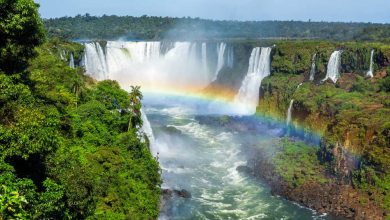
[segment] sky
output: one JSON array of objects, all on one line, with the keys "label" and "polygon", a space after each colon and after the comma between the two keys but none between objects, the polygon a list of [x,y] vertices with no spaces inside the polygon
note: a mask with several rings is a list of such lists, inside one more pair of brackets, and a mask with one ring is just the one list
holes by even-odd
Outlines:
[{"label": "sky", "polygon": [[34,0],[41,5],[40,12],[44,18],[49,18],[67,16],[73,16],[88,13],[92,15],[120,15],[143,16],[141,15],[180,17],[188,16],[219,20],[282,20],[319,21],[365,22],[382,23],[390,23],[390,0]]}]

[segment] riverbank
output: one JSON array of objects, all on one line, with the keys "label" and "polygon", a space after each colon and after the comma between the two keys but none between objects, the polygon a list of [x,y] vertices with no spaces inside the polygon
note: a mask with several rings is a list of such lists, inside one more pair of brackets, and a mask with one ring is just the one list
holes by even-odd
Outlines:
[{"label": "riverbank", "polygon": [[337,181],[333,175],[327,171],[327,167],[321,164],[316,155],[317,148],[312,146],[308,146],[300,142],[296,142],[292,140],[282,139],[279,144],[265,148],[254,147],[246,150],[250,152],[247,165],[238,167],[238,171],[260,179],[269,184],[273,195],[278,195],[323,214],[327,213],[332,215],[349,219],[385,219],[386,211],[378,206],[375,201],[366,194],[358,191],[350,185]]}]

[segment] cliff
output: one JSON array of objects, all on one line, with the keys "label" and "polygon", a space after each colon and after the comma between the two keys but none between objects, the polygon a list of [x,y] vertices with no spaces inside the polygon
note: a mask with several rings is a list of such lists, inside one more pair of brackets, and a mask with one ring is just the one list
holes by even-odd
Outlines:
[{"label": "cliff", "polygon": [[[371,200],[384,209],[390,210],[390,117],[389,70],[390,46],[377,43],[342,43],[320,42],[279,42],[274,50],[272,58],[272,76],[263,80],[260,90],[260,102],[257,113],[285,120],[290,101],[294,100],[292,108],[292,123],[297,127],[303,127],[305,131],[318,133],[322,138],[320,147],[317,152],[318,158],[335,180],[344,185],[350,185],[357,191],[368,194]],[[325,77],[327,62],[333,50],[342,50],[341,63],[341,78],[334,84],[328,81],[322,82]],[[370,64],[370,52],[374,48],[374,78],[365,78]],[[313,81],[308,80],[312,63],[313,54],[317,54],[316,61],[316,74]],[[298,88],[299,83],[303,84]]]}]

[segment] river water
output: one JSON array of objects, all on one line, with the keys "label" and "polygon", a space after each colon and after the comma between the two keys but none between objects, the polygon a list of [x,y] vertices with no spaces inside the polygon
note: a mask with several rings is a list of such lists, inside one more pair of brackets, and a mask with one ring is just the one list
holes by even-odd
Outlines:
[{"label": "river water", "polygon": [[[162,168],[163,188],[174,189],[185,189],[191,193],[191,198],[187,199],[176,197],[168,201],[159,219],[332,219],[328,216],[317,214],[310,210],[276,196],[271,195],[269,187],[258,180],[237,171],[238,166],[247,164],[247,155],[244,151],[248,145],[263,147],[271,146],[283,129],[275,127],[270,128],[260,120],[245,117],[252,125],[250,130],[237,126],[238,129],[230,129],[213,122],[213,118],[220,118],[220,116],[210,116],[208,112],[203,111],[205,102],[194,100],[180,102],[177,98],[150,100],[146,99],[144,108],[151,124],[156,141],[152,149],[155,154],[159,153],[159,161]],[[200,115],[207,115],[205,120],[199,120]]]}]

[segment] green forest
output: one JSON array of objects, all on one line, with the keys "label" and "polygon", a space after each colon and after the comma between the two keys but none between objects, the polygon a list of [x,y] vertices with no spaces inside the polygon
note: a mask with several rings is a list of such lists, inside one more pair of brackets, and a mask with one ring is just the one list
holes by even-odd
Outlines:
[{"label": "green forest", "polygon": [[73,17],[65,17],[48,19],[44,20],[49,36],[53,36],[67,39],[78,40],[90,39],[105,40],[114,40],[120,38],[130,40],[157,40],[166,39],[183,40],[238,39],[279,38],[296,39],[322,39],[342,41],[390,41],[390,25],[386,24],[358,23],[325,22],[279,21],[226,21],[208,20],[197,18],[181,18],[146,16],[137,17],[129,16],[113,16],[104,15],[100,17],[86,14]]},{"label": "green forest", "polygon": [[147,138],[140,130],[142,123],[140,113],[142,95],[137,87],[132,87],[130,93],[121,89],[117,82],[107,80],[98,83],[84,74],[83,68],[70,68],[67,63],[60,58],[60,54],[66,52],[68,57],[72,52],[77,60],[83,52],[83,47],[78,44],[47,38],[47,33],[37,10],[37,5],[31,0],[0,0],[0,191],[0,219],[124,219],[128,218],[139,219],[152,219],[158,216],[160,192],[160,172],[158,162],[151,155]]}]

